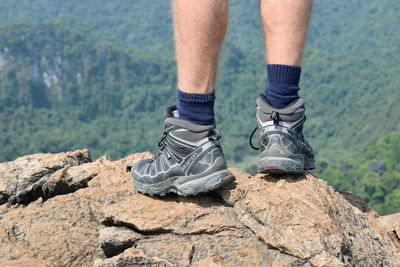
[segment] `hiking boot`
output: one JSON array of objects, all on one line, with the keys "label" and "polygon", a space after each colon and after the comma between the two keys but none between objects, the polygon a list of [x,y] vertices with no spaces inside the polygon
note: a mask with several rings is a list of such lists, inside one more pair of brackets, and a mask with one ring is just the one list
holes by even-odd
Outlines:
[{"label": "hiking boot", "polygon": [[[262,173],[283,174],[296,174],[301,173],[305,170],[314,169],[314,154],[312,149],[305,139],[302,131],[304,122],[306,120],[305,113],[304,101],[301,97],[283,109],[272,108],[264,95],[260,95],[257,99],[257,110],[256,114],[257,120],[257,127],[252,134],[258,129],[259,141],[259,151],[261,158],[258,163],[257,171]],[[254,147],[250,142],[251,146]]]},{"label": "hiking boot", "polygon": [[215,189],[236,179],[228,169],[219,140],[221,136],[215,125],[200,125],[179,118],[175,105],[166,109],[164,113],[164,131],[158,142],[161,151],[154,158],[142,160],[135,164],[132,168],[133,183],[135,187],[139,192],[153,195],[165,195],[166,193],[173,192],[183,196],[195,195]]}]

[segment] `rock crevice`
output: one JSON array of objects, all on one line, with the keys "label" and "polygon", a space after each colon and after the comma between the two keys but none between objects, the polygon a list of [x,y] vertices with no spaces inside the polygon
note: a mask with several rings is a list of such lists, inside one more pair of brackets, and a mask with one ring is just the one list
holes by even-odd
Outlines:
[{"label": "rock crevice", "polygon": [[121,221],[114,221],[113,218],[107,217],[103,222],[102,220],[102,224],[108,227],[123,227],[131,230],[141,235],[146,236],[152,236],[164,234],[168,234],[173,232],[173,229],[155,228],[156,229],[146,230],[141,230],[134,225],[135,224],[128,223]]},{"label": "rock crevice", "polygon": [[[55,154],[42,154],[30,155],[18,158],[14,161],[0,164],[0,205],[7,203],[10,205],[20,204],[27,205],[42,197],[45,200],[58,194],[64,194],[71,193],[87,185],[88,178],[80,179],[65,179],[64,175],[66,174],[68,169],[73,166],[78,166],[92,161],[88,149],[72,152]],[[50,181],[54,181],[57,186],[53,187]],[[57,177],[52,178],[53,175],[57,175]]]}]

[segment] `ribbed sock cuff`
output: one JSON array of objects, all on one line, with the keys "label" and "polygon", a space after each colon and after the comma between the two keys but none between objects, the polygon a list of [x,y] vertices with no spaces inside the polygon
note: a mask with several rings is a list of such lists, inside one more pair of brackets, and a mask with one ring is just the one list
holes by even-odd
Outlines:
[{"label": "ribbed sock cuff", "polygon": [[209,93],[210,94],[205,94],[187,93],[182,91],[178,89],[178,100],[187,103],[188,105],[192,105],[196,106],[196,104],[201,104],[214,102],[215,100],[215,92]]},{"label": "ribbed sock cuff", "polygon": [[199,124],[205,125],[209,125],[214,123],[214,112],[215,92],[208,94],[195,94],[183,92],[178,89],[178,102],[177,107],[180,118]]},{"label": "ribbed sock cuff", "polygon": [[298,93],[299,89],[299,84],[301,72],[301,67],[295,66],[284,65],[274,64],[267,64],[268,83],[265,90],[265,94],[269,102],[273,107],[277,108],[281,108],[285,107],[291,103],[299,98]]},{"label": "ribbed sock cuff", "polygon": [[268,83],[276,85],[284,86],[285,85],[294,86],[298,86],[299,84],[301,72],[301,67],[295,66],[284,65],[276,64],[267,64]]}]

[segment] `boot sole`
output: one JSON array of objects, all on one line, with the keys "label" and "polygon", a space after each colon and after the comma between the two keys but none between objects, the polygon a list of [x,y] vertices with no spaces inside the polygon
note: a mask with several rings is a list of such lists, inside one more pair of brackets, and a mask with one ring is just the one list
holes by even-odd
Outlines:
[{"label": "boot sole", "polygon": [[162,183],[156,184],[145,184],[137,182],[133,179],[134,185],[137,191],[144,194],[165,196],[165,194],[170,193],[176,193],[180,195],[187,196],[191,196],[200,194],[205,193],[218,188],[224,185],[232,182],[236,179],[234,175],[227,169],[226,169],[202,177],[194,176],[189,176],[173,177]]},{"label": "boot sole", "polygon": [[268,157],[266,158],[262,158],[259,162],[257,167],[257,171],[260,173],[281,174],[300,174],[304,172],[304,161],[299,159],[293,159],[281,157]]}]

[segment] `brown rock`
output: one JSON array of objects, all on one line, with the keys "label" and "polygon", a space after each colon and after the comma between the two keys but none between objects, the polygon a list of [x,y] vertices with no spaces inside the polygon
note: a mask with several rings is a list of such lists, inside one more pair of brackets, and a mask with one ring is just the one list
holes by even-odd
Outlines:
[{"label": "brown rock", "polygon": [[39,154],[29,155],[18,158],[13,162],[0,163],[0,205],[6,203],[8,200],[11,204],[20,203],[28,203],[33,201],[42,196],[41,191],[41,187],[53,173],[67,166],[73,166],[82,164],[87,162],[91,162],[89,151],[86,149],[73,152],[54,154]]},{"label": "brown rock", "polygon": [[368,206],[361,197],[351,194],[351,193],[340,190],[337,192],[339,193],[343,196],[346,201],[350,203],[353,207],[358,209],[364,213],[368,213],[372,216],[377,217],[379,217],[378,213]]},{"label": "brown rock", "polygon": [[336,266],[340,262],[345,265],[388,265],[397,261],[399,255],[390,239],[379,226],[376,218],[363,212],[344,199],[342,195],[336,192],[323,181],[310,174],[295,176],[272,177],[259,174],[253,178],[242,174],[237,170],[233,170],[237,178],[237,185],[235,189],[218,191],[226,202],[233,206],[241,222],[254,231],[269,247],[294,256],[298,258],[310,261],[313,265]]},{"label": "brown rock", "polygon": [[135,241],[135,246],[126,250],[122,253],[110,258],[95,261],[95,266],[127,266],[124,264],[151,264],[165,266],[204,266],[205,262],[217,264],[215,266],[246,266],[250,265],[259,266],[289,266],[300,263],[304,265],[305,261],[300,261],[296,258],[288,255],[284,255],[274,250],[270,250],[261,242],[256,237],[252,232],[247,229],[241,230],[227,230],[213,234],[205,233],[177,234],[173,233],[163,234],[148,234]]},{"label": "brown rock", "polygon": [[397,214],[394,214],[383,216],[380,217],[379,220],[388,231],[393,231],[396,227],[396,226],[400,225],[400,213],[395,213]]},{"label": "brown rock", "polygon": [[394,230],[399,240],[400,240],[400,223],[398,223],[394,226]]},{"label": "brown rock", "polygon": [[[397,266],[400,252],[382,224],[361,201],[348,195],[342,196],[325,183],[310,174],[292,177],[251,176],[231,167],[237,178],[237,182],[215,192],[186,199],[171,193],[165,197],[150,197],[138,193],[132,186],[129,166],[141,159],[152,156],[148,153],[135,154],[115,162],[105,156],[91,163],[88,150],[74,152],[26,156],[11,162],[0,164],[0,191],[3,201],[0,207],[0,266],[27,266],[31,263],[40,266],[114,266],[140,265],[161,266],[377,266]],[[397,228],[393,224],[392,233]]]},{"label": "brown rock", "polygon": [[128,228],[122,226],[120,227],[110,227],[100,228],[99,233],[99,237],[98,237],[100,245],[106,257],[111,257],[117,255],[122,252],[128,248],[132,247],[137,240],[143,238],[143,236]]},{"label": "brown rock", "polygon": [[383,226],[386,230],[388,235],[392,238],[392,240],[399,249],[400,249],[400,213],[390,215],[382,216],[379,219]]},{"label": "brown rock", "polygon": [[40,260],[32,258],[23,258],[16,260],[4,261],[0,260],[0,266],[5,267],[30,267],[34,266],[47,267],[53,267],[55,266],[54,263],[44,260]]},{"label": "brown rock", "polygon": [[98,238],[98,228],[101,218],[99,212],[101,208],[101,200],[103,196],[101,192],[89,189],[79,190],[73,194],[63,195],[52,198],[43,203],[39,200],[28,205],[10,209],[3,217],[0,222],[7,238],[0,238],[0,259],[10,260],[25,257],[47,260],[57,265],[71,266],[72,265],[90,265],[94,259],[103,255],[101,249],[97,246]]}]

